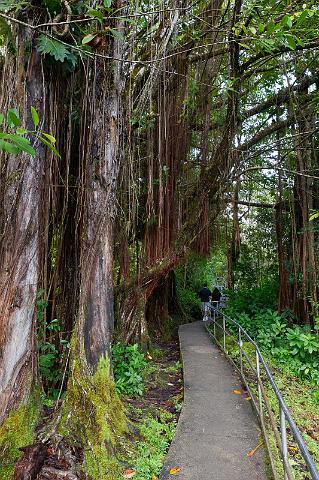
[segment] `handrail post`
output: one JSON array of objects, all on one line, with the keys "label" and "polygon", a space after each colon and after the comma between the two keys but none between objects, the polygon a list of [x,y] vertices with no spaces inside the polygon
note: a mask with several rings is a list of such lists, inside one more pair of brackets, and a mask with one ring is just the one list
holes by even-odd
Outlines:
[{"label": "handrail post", "polygon": [[224,351],[226,351],[226,322],[224,314],[223,316],[223,343]]},{"label": "handrail post", "polygon": [[215,313],[214,311],[214,316],[213,325],[214,337],[216,341],[216,318]]},{"label": "handrail post", "polygon": [[283,464],[284,474],[284,479],[287,480],[288,478],[286,468],[286,463],[288,463],[288,457],[287,436],[285,415],[285,414],[281,406],[280,407],[280,423],[281,431],[282,451]]},{"label": "handrail post", "polygon": [[263,421],[263,410],[262,391],[260,383],[261,383],[260,368],[259,351],[258,353],[257,347],[255,351],[256,353],[256,362],[257,382],[258,395],[259,405],[259,413],[261,421]]},{"label": "handrail post", "polygon": [[238,332],[238,336],[239,342],[238,340],[239,345],[240,355],[240,368],[241,374],[243,377],[243,359],[242,348],[243,344],[242,340],[241,327],[239,326]]}]

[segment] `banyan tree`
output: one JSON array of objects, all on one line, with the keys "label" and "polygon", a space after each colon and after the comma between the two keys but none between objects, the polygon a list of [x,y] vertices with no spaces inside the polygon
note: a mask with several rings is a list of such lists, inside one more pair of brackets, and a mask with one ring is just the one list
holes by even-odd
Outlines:
[{"label": "banyan tree", "polygon": [[[229,265],[234,268],[241,252],[238,207],[246,171],[257,172],[266,166],[278,173],[278,202],[273,207],[275,215],[281,288],[278,308],[291,308],[304,321],[311,321],[312,306],[317,300],[317,272],[316,233],[306,230],[307,218],[318,205],[317,184],[312,177],[318,162],[316,151],[316,57],[319,44],[316,31],[317,11],[315,2],[288,4],[273,1],[259,3],[237,0],[187,3],[174,0],[149,3],[51,0],[26,2],[2,0],[0,6],[1,131],[16,147],[0,139],[1,162],[0,167],[0,439],[7,478],[11,476],[20,453],[18,448],[34,441],[33,431],[41,413],[41,391],[49,391],[59,402],[52,421],[42,432],[42,442],[67,436],[75,444],[85,445],[81,462],[90,478],[116,478],[120,463],[114,452],[120,450],[129,428],[113,384],[110,354],[115,322],[116,336],[126,342],[140,342],[145,349],[155,335],[169,330],[171,312],[181,312],[176,297],[174,268],[187,260],[192,252],[208,256],[213,241],[218,235],[216,217],[233,214],[229,246]],[[293,188],[290,200],[284,198],[282,176],[288,169]],[[20,137],[29,140],[32,151],[18,151]],[[41,374],[46,367],[58,373],[49,379]],[[277,145],[284,140],[285,152]],[[230,287],[235,281],[230,271]],[[295,280],[289,283],[291,269]]]}]

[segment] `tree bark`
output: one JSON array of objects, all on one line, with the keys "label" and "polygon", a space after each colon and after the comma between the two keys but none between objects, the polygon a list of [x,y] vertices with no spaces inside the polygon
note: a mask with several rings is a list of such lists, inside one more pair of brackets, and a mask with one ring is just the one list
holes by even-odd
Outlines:
[{"label": "tree bark", "polygon": [[[41,218],[40,204],[43,200],[44,186],[43,178],[46,167],[46,158],[43,146],[36,141],[36,157],[31,157],[26,154],[5,156],[1,165],[2,201],[3,206],[1,227],[0,246],[1,269],[0,274],[0,354],[1,358],[0,377],[0,424],[10,411],[18,406],[21,401],[27,401],[36,376],[35,333],[37,291],[41,273],[41,244],[45,226]],[[46,92],[44,88],[42,61],[34,46],[33,31],[19,28],[16,32],[17,53],[14,58],[8,50],[2,76],[2,90],[5,94],[1,103],[0,112],[6,112],[11,106],[21,110],[26,128],[34,129],[30,119],[30,106],[34,106],[37,110],[44,126]],[[25,67],[26,52],[25,47],[28,43],[32,47]]]}]

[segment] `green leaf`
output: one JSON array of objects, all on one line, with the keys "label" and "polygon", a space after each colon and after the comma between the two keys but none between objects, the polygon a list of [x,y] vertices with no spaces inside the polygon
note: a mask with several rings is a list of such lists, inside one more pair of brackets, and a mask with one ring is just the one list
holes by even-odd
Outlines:
[{"label": "green leaf", "polygon": [[11,35],[11,29],[8,23],[2,18],[0,18],[0,41],[1,45],[5,39]]},{"label": "green leaf", "polygon": [[5,118],[3,114],[0,114],[0,124],[4,123],[4,120]]},{"label": "green leaf", "polygon": [[16,132],[18,135],[23,135],[27,133],[29,133],[29,131],[23,128],[18,128],[17,127]]},{"label": "green leaf", "polygon": [[82,40],[82,45],[84,45],[89,43],[99,34],[95,33],[93,34],[89,34],[85,36]]},{"label": "green leaf", "polygon": [[313,221],[314,219],[319,218],[319,212],[317,212],[313,213],[311,216],[310,214],[309,221]]},{"label": "green leaf", "polygon": [[21,150],[16,146],[11,143],[7,142],[3,140],[0,140],[0,151],[5,151],[12,154],[16,154],[20,152]]},{"label": "green leaf", "polygon": [[124,37],[122,33],[117,30],[111,28],[110,31],[114,38],[121,40],[124,40]]},{"label": "green leaf", "polygon": [[259,24],[258,27],[258,33],[262,34],[265,30],[265,24]]},{"label": "green leaf", "polygon": [[286,35],[286,41],[290,49],[295,50],[296,46],[296,42],[294,37],[291,35]]},{"label": "green leaf", "polygon": [[9,109],[7,115],[7,121],[10,127],[11,126],[20,126],[21,124],[21,122],[19,116],[19,112],[16,110],[18,109],[12,108],[14,109]]},{"label": "green leaf", "polygon": [[11,0],[0,0],[0,11],[7,12],[5,11],[15,10],[22,6],[22,2],[18,2]]},{"label": "green leaf", "polygon": [[274,20],[271,20],[268,25],[267,28],[268,35],[269,34],[273,33],[273,32],[276,28],[276,24],[272,21]]},{"label": "green leaf", "polygon": [[101,11],[94,9],[90,9],[87,13],[87,15],[92,16],[90,17],[97,18],[102,24],[104,17]]},{"label": "green leaf", "polygon": [[112,3],[112,0],[103,0],[104,7],[106,8],[110,8]]},{"label": "green leaf", "polygon": [[41,140],[41,142],[44,144],[59,158],[61,158],[61,156],[57,149],[47,140],[41,136],[39,135],[36,136]]},{"label": "green leaf", "polygon": [[36,151],[35,150],[31,145],[29,140],[25,138],[18,135],[11,135],[10,138],[12,142],[13,143],[22,151],[23,151],[31,155],[31,156],[35,156],[36,155]]},{"label": "green leaf", "polygon": [[38,114],[36,110],[32,105],[31,108],[31,113],[33,121],[35,128],[39,125],[39,118]]},{"label": "green leaf", "polygon": [[44,55],[48,54],[53,57],[57,61],[64,62],[67,58],[70,53],[70,51],[67,46],[58,41],[54,39],[50,38],[43,34],[38,37],[37,48],[38,52]]},{"label": "green leaf", "polygon": [[55,143],[56,141],[55,137],[52,136],[52,135],[42,132],[42,135],[46,137],[51,143]]},{"label": "green leaf", "polygon": [[281,25],[286,27],[291,28],[293,23],[292,20],[292,19],[289,15],[285,15],[283,19],[281,21]]}]

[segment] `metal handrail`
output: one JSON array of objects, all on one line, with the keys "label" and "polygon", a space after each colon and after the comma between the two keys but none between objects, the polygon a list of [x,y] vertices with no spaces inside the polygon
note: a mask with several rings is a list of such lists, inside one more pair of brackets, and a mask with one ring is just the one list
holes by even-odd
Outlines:
[{"label": "metal handrail", "polygon": [[[212,308],[213,318],[211,318],[213,325],[213,333],[206,327],[208,332],[223,349],[241,375],[252,399],[255,408],[259,417],[269,455],[274,476],[276,480],[278,477],[276,473],[264,422],[264,411],[263,402],[267,410],[272,428],[274,432],[276,442],[282,458],[284,475],[285,480],[292,480],[295,478],[288,460],[288,450],[286,422],[288,423],[291,432],[299,448],[301,454],[308,468],[313,480],[319,480],[319,473],[314,461],[309,452],[301,433],[296,425],[264,358],[257,344],[250,336],[240,324],[223,313],[219,308],[218,302],[214,302],[216,305]],[[260,371],[260,366],[262,366],[278,401],[280,420],[280,431],[278,430],[275,417],[270,407],[264,386],[262,382]],[[226,345],[226,335],[233,337],[237,342],[240,352],[240,369],[236,364],[227,354]],[[253,394],[245,376],[243,366],[243,356],[247,359],[250,367],[257,376],[257,397]],[[256,355],[256,367],[253,366],[251,361],[243,349],[243,336],[254,346]],[[238,339],[227,330],[225,322],[229,322],[237,327]],[[216,337],[216,324],[223,332],[223,340],[222,345]],[[222,325],[216,321],[218,316],[222,316]]]}]

